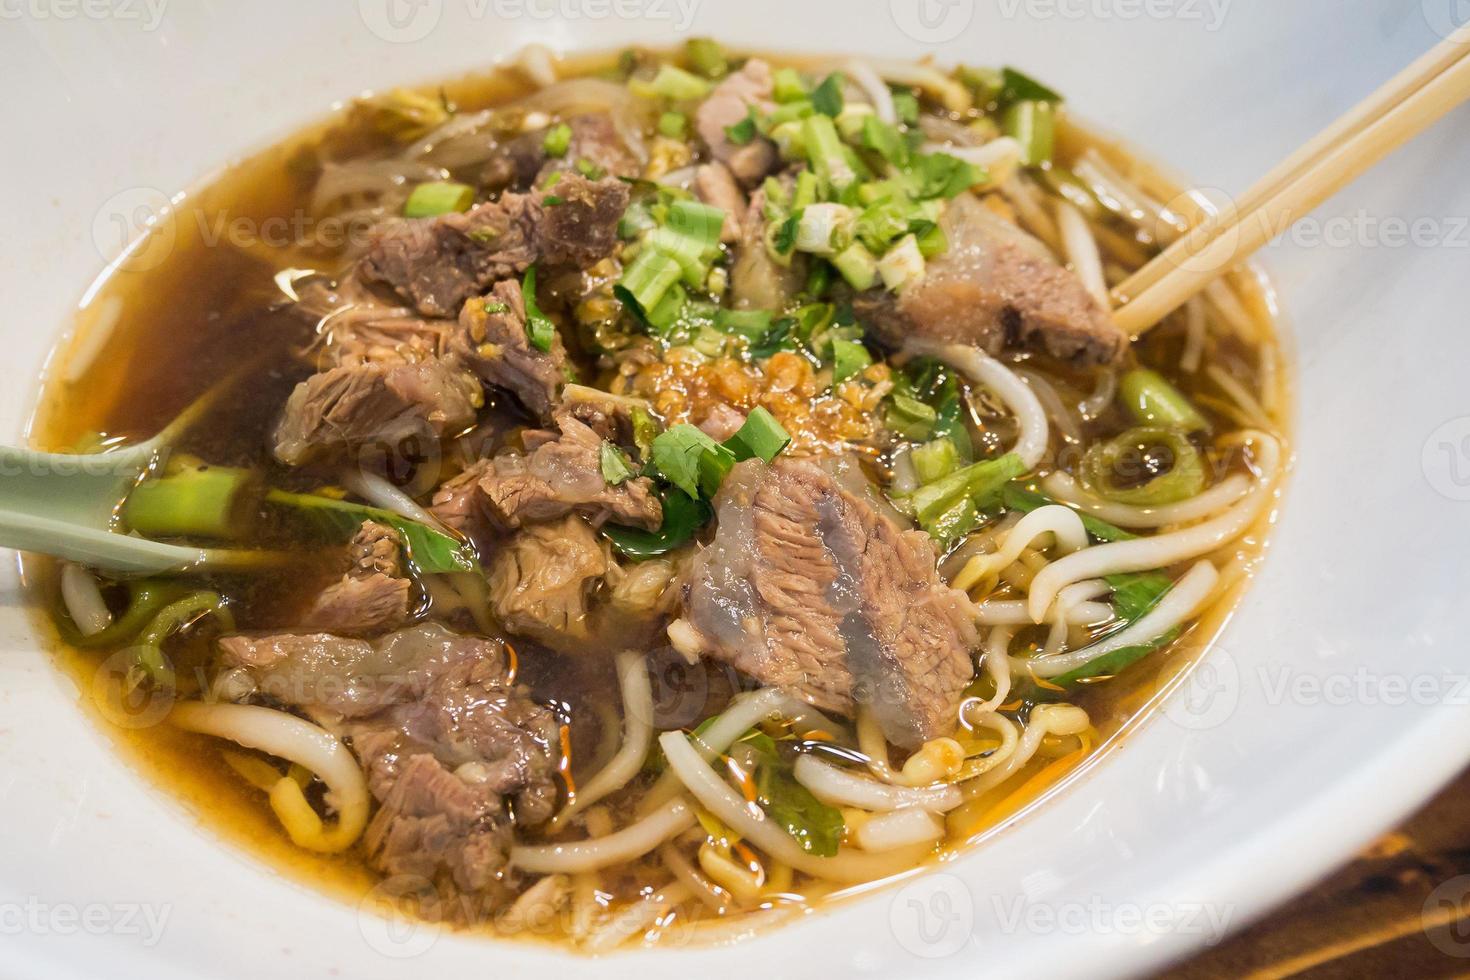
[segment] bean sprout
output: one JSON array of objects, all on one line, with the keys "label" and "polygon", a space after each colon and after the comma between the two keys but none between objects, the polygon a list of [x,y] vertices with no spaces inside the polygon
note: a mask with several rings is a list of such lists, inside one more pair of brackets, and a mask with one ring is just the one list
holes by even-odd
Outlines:
[{"label": "bean sprout", "polygon": [[646,816],[622,830],[606,836],[574,842],[539,846],[516,846],[511,849],[510,860],[513,865],[525,871],[540,873],[569,873],[590,872],[640,858],[656,849],[663,843],[694,825],[696,820],[693,808],[681,798],[665,804]]},{"label": "bean sprout", "polygon": [[918,808],[934,812],[944,812],[957,806],[964,800],[953,786],[923,787],[896,786],[858,775],[827,763],[810,754],[801,754],[796,760],[794,774],[796,779],[822,801],[834,806],[849,806],[871,811],[892,811],[907,808]]},{"label": "bean sprout", "polygon": [[653,724],[654,707],[651,686],[643,656],[636,652],[624,652],[616,657],[616,667],[623,699],[623,738],[621,746],[607,765],[578,790],[568,804],[548,824],[548,831],[553,832],[584,808],[625,786],[637,775],[647,757],[654,733]]},{"label": "bean sprout", "polygon": [[1124,528],[1154,528],[1188,523],[1215,515],[1247,494],[1251,488],[1251,479],[1237,473],[1192,498],[1174,504],[1142,507],[1105,501],[1090,493],[1068,474],[1055,471],[1042,480],[1042,488],[1048,495],[1087,513]]}]

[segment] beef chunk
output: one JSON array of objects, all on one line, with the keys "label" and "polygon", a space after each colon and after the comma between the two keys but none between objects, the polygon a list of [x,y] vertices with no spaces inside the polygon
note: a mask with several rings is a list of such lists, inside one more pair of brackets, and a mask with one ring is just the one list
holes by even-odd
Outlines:
[{"label": "beef chunk", "polygon": [[735,467],[717,498],[718,529],[714,542],[694,559],[684,585],[684,614],[701,652],[728,663],[765,684],[783,688],[822,709],[850,716],[860,704],[871,708],[890,742],[910,749],[953,730],[963,689],[974,676],[970,651],[977,639],[967,599],[941,582],[929,539],[922,532],[901,530],[881,510],[849,463],[828,465],[784,457],[769,465],[750,460]]},{"label": "beef chunk", "polygon": [[571,131],[571,139],[566,153],[559,157],[550,157],[543,146],[551,127],[527,133],[510,140],[497,150],[487,167],[488,182],[523,190],[543,186],[556,173],[592,171],[594,176],[637,178],[641,171],[639,163],[606,114],[574,116],[566,121]]},{"label": "beef chunk", "polygon": [[642,476],[613,487],[604,480],[601,470],[601,449],[605,438],[569,411],[558,415],[559,436],[528,439],[529,455],[508,451],[477,463],[438,490],[431,510],[446,524],[472,536],[483,536],[486,529],[507,529],[556,520],[576,512],[597,524],[607,521],[655,530],[662,524],[662,507],[650,480]]},{"label": "beef chunk", "polygon": [[297,386],[288,400],[274,434],[274,455],[284,463],[297,466],[319,456],[343,454],[368,444],[395,445],[415,436],[452,434],[471,426],[484,399],[479,381],[465,369],[449,361],[433,358],[413,363],[370,362],[340,367],[318,374]]},{"label": "beef chunk", "polygon": [[386,222],[377,232],[358,267],[364,278],[391,286],[427,316],[442,317],[456,315],[466,301],[499,280],[518,276],[534,263],[585,268],[608,256],[617,244],[617,225],[629,201],[628,185],[612,177],[593,182],[577,174],[567,174],[550,190],[541,189],[528,194],[503,193],[498,200],[478,205],[467,212],[434,218]]},{"label": "beef chunk", "polygon": [[535,826],[549,818],[557,802],[558,723],[554,715],[513,683],[502,642],[450,634],[440,626],[427,625],[395,633],[373,644],[329,635],[225,638],[219,642],[225,660],[257,679],[256,695],[297,707],[348,739],[367,773],[369,789],[379,804],[364,837],[371,862],[385,874],[419,877],[429,899],[426,914],[459,919],[492,911],[513,897],[517,880],[506,862],[515,826]]},{"label": "beef chunk", "polygon": [[586,643],[591,635],[588,605],[592,589],[609,570],[609,556],[597,536],[581,517],[572,514],[556,522],[530,526],[520,531],[492,556],[487,568],[492,610],[508,631],[530,637],[556,649],[569,650]]},{"label": "beef chunk", "polygon": [[370,521],[365,521],[348,547],[348,567],[342,579],[327,588],[315,598],[299,625],[309,629],[345,635],[366,635],[382,632],[406,624],[412,616],[410,590],[411,583],[404,573],[401,535],[393,528]]},{"label": "beef chunk", "polygon": [[694,191],[701,202],[724,211],[725,216],[720,238],[723,243],[732,244],[740,240],[743,219],[749,208],[745,196],[728,167],[720,162],[700,165],[696,170],[694,180]]},{"label": "beef chunk", "polygon": [[1129,347],[1129,340],[1074,275],[1058,263],[1043,244],[992,213],[970,195],[962,195],[948,204],[942,223],[950,247],[929,263],[925,277],[896,297],[888,293],[868,293],[855,305],[859,316],[886,342],[899,347],[907,337],[976,345],[995,355],[1006,348],[1037,351],[1079,366],[1115,363]]},{"label": "beef chunk", "polygon": [[753,196],[740,224],[740,236],[731,270],[730,286],[733,304],[737,309],[784,310],[803,287],[806,274],[803,261],[795,261],[784,267],[772,259],[765,246],[765,191],[760,189]]},{"label": "beef chunk", "polygon": [[460,315],[459,329],[450,342],[450,349],[486,383],[511,391],[529,412],[545,421],[550,421],[560,387],[567,380],[567,353],[559,335],[553,335],[551,350],[544,352],[531,345],[528,337],[525,303],[520,284],[512,279],[497,284],[489,295],[466,303]]},{"label": "beef chunk", "polygon": [[712,158],[725,165],[740,183],[752,188],[772,171],[779,159],[775,144],[759,134],[747,144],[739,145],[730,140],[726,130],[744,120],[753,106],[766,113],[772,110],[773,75],[769,64],[753,57],[741,69],[721,81],[696,111],[695,126],[697,132],[708,148]]}]

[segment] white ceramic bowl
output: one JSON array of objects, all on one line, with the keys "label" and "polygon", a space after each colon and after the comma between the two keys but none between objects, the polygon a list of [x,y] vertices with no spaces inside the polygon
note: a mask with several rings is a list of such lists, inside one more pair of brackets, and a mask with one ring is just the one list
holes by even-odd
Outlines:
[{"label": "white ceramic bowl", "polygon": [[[593,963],[550,950],[421,932],[398,934],[222,845],[179,804],[122,766],[33,638],[13,571],[4,571],[0,646],[0,973],[32,977],[385,977],[519,974],[534,969],[647,978],[729,975],[1108,975],[1144,971],[1219,937],[1307,883],[1414,807],[1470,757],[1464,630],[1470,544],[1470,332],[1464,324],[1470,263],[1469,113],[1463,110],[1337,199],[1266,256],[1296,335],[1298,465],[1266,569],[1194,684],[1108,758],[1038,811],[943,871],[729,948],[628,954]],[[0,102],[4,369],[0,432],[19,440],[42,363],[86,285],[119,249],[117,219],[318,117],[332,102],[372,87],[458,75],[535,40],[566,49],[677,42],[693,31],[750,46],[1019,64],[1056,83],[1079,111],[1207,185],[1236,190],[1447,32],[1450,1],[1354,3],[1351,14],[1335,0],[840,0],[346,0],[332,4],[261,0],[233,5],[161,0],[4,0],[0,53],[7,98]]]}]

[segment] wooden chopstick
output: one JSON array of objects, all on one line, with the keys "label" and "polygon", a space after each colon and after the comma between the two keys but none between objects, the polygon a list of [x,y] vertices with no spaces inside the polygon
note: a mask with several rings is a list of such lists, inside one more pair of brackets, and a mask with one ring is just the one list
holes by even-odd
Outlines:
[{"label": "wooden chopstick", "polygon": [[1470,29],[1460,29],[1291,156],[1249,190],[1235,206],[1206,219],[1114,290],[1114,300],[1123,304],[1114,312],[1114,322],[1134,336],[1153,326],[1215,278],[1230,269],[1362,173],[1470,97]]}]

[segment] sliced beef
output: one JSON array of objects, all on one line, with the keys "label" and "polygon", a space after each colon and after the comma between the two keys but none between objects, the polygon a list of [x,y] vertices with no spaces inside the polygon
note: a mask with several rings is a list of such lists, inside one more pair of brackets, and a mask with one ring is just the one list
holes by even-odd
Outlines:
[{"label": "sliced beef", "polygon": [[549,818],[557,803],[556,773],[559,739],[557,722],[553,714],[508,684],[503,658],[461,662],[434,679],[418,701],[400,706],[350,728],[352,744],[367,771],[370,790],[381,805],[365,831],[364,843],[375,866],[388,875],[406,874],[425,879],[443,905],[437,911],[446,918],[455,916],[457,895],[475,895],[481,914],[509,901],[516,892],[515,872],[507,863],[515,827],[535,826]]},{"label": "sliced beef", "polygon": [[756,185],[774,169],[779,159],[775,144],[759,134],[745,145],[733,143],[725,130],[746,118],[753,106],[764,113],[772,110],[773,76],[769,64],[753,57],[744,66],[721,81],[695,112],[695,129],[708,148],[712,158],[725,165],[739,182],[748,188]]},{"label": "sliced beef", "polygon": [[558,650],[571,650],[585,644],[591,637],[589,602],[592,590],[609,571],[608,551],[584,519],[573,514],[555,522],[531,525],[517,532],[489,561],[486,572],[489,581],[491,608],[506,630],[516,634],[528,636]]},{"label": "sliced beef", "polygon": [[694,191],[701,202],[724,211],[725,217],[721,232],[721,241],[728,244],[740,241],[742,222],[748,208],[745,196],[728,167],[718,161],[698,166],[694,179]]},{"label": "sliced beef", "polygon": [[508,451],[477,463],[440,488],[433,501],[433,513],[453,528],[472,535],[483,535],[485,529],[507,529],[556,520],[576,512],[599,525],[606,521],[654,530],[662,524],[662,507],[651,480],[641,476],[613,486],[607,483],[601,472],[602,435],[568,411],[557,417],[559,433],[555,438],[537,438],[529,454]]},{"label": "sliced beef", "polygon": [[898,347],[909,337],[975,345],[994,355],[1007,348],[1037,351],[1079,366],[1115,363],[1129,347],[1129,340],[1075,276],[1056,261],[1045,245],[997,216],[968,194],[950,201],[941,223],[950,245],[946,253],[930,261],[925,277],[898,296],[874,292],[859,298],[855,311],[886,342]]},{"label": "sliced beef", "polygon": [[765,246],[765,191],[760,189],[753,195],[740,226],[740,236],[731,270],[730,286],[733,305],[738,309],[783,311],[804,286],[806,269],[796,257],[790,266],[782,266],[771,257]]},{"label": "sliced beef", "polygon": [[568,363],[566,350],[558,334],[553,334],[550,351],[543,352],[531,344],[527,331],[527,317],[521,285],[517,281],[508,280],[497,284],[490,294],[466,303],[459,317],[459,329],[450,341],[450,349],[486,383],[511,391],[529,412],[545,421],[550,420],[559,389],[566,380]]},{"label": "sliced beef", "polygon": [[641,168],[637,159],[620,136],[608,114],[574,116],[566,121],[572,133],[567,152],[559,157],[552,157],[545,151],[545,142],[551,127],[530,132],[510,140],[495,153],[487,167],[487,183],[524,190],[541,187],[556,173],[575,172],[586,176],[589,169],[594,176],[634,178],[640,176]]},{"label": "sliced beef", "polygon": [[343,454],[366,445],[396,445],[414,436],[453,434],[472,425],[484,398],[479,381],[464,368],[450,361],[433,358],[413,363],[368,362],[340,367],[315,375],[297,386],[289,398],[274,434],[275,457],[290,465],[300,465],[316,457]]},{"label": "sliced beef", "polygon": [[327,635],[224,638],[219,642],[225,660],[257,679],[255,695],[299,708],[348,739],[363,766],[378,807],[363,838],[374,867],[388,875],[407,875],[424,895],[426,915],[462,919],[493,911],[514,896],[518,882],[507,860],[515,826],[534,826],[548,819],[556,804],[560,736],[556,717],[515,685],[501,642],[452,634],[433,624],[398,632],[374,644]]},{"label": "sliced beef", "polygon": [[374,641],[347,638],[323,632],[295,634],[241,635],[222,638],[218,644],[223,665],[241,669],[250,682],[248,690],[276,701],[298,707],[329,727],[335,727],[343,720],[364,719],[391,707],[411,703],[423,697],[434,679],[460,663],[504,660],[501,643],[454,634],[437,625],[428,624],[398,631]]},{"label": "sliced beef", "polygon": [[527,194],[504,192],[497,201],[483,203],[466,212],[433,218],[387,222],[377,231],[358,268],[366,279],[386,284],[414,303],[426,317],[456,316],[464,303],[499,280],[518,276],[534,263],[585,268],[608,256],[618,242],[617,225],[630,200],[627,184],[611,177],[592,182],[577,174],[566,174],[551,190],[539,189]]},{"label": "sliced beef", "polygon": [[411,619],[411,583],[404,573],[402,537],[393,528],[371,521],[365,521],[348,547],[348,568],[340,581],[331,585],[316,597],[301,619],[300,627],[351,636],[375,634],[404,625]]},{"label": "sliced beef", "polygon": [[849,716],[862,704],[874,712],[888,740],[910,749],[953,730],[963,689],[973,677],[971,651],[977,639],[967,599],[941,582],[929,538],[921,532],[901,530],[880,508],[851,465],[782,458],[772,465],[750,460],[735,467],[717,498],[718,531],[712,544],[694,559],[684,584],[684,615],[700,652],[727,663],[767,685],[778,686],[820,708]]}]

